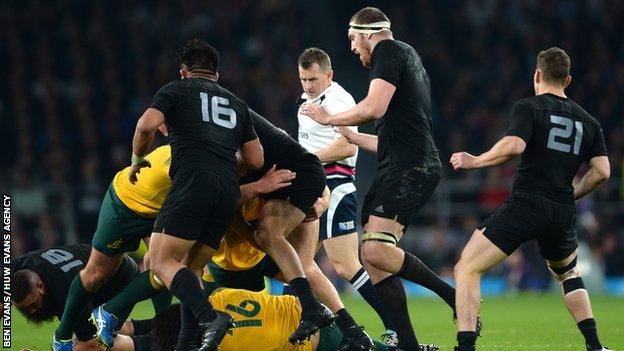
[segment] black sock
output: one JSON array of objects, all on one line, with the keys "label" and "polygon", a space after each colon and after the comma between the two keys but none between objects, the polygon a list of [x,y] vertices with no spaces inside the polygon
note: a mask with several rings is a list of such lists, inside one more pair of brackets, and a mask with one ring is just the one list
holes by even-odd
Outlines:
[{"label": "black sock", "polygon": [[205,296],[204,291],[200,288],[198,277],[189,268],[184,267],[176,273],[171,283],[170,290],[180,301],[182,305],[186,305],[193,313],[197,318],[199,322],[204,323],[209,322],[215,319],[216,315],[212,307]]},{"label": "black sock", "polygon": [[299,300],[302,306],[302,310],[304,311],[308,308],[314,306],[316,303],[316,299],[312,291],[309,281],[304,277],[298,277],[291,280],[288,284],[291,286]]},{"label": "black sock", "polygon": [[153,328],[153,319],[138,320],[132,319],[131,320],[132,325],[133,323],[134,335],[146,335],[150,333]]},{"label": "black sock", "polygon": [[151,337],[150,335],[134,335],[130,336],[133,341],[134,347],[134,351],[150,351],[152,350],[151,345],[152,344]]},{"label": "black sock", "polygon": [[597,333],[596,323],[594,318],[590,318],[579,322],[577,325],[579,330],[580,330],[584,337],[587,345],[595,349],[601,349],[602,345],[599,340]]},{"label": "black sock", "polygon": [[296,296],[294,289],[289,285],[288,284],[284,284],[283,287],[282,295],[289,295]]},{"label": "black sock", "polygon": [[177,345],[175,349],[177,351],[191,351],[196,349],[196,341],[201,331],[197,319],[193,313],[185,304],[180,304],[180,332],[178,338]]},{"label": "black sock", "polygon": [[170,291],[164,289],[155,296],[151,298],[152,303],[154,308],[155,314],[157,314],[169,307],[171,304],[173,295],[172,295]]},{"label": "black sock", "polygon": [[376,289],[389,311],[393,317],[393,321],[396,328],[395,330],[399,339],[399,349],[410,350],[419,350],[419,345],[412,326],[407,307],[406,296],[401,280],[396,275],[392,275],[374,285]]},{"label": "black sock", "polygon": [[388,309],[384,305],[381,300],[370,279],[368,272],[362,267],[349,281],[352,285],[372,308],[374,309],[381,319],[386,330],[390,330],[395,331],[395,327]]},{"label": "black sock", "polygon": [[344,335],[354,331],[356,329],[351,329],[353,326],[357,327],[356,323],[352,317],[346,309],[347,308],[342,308],[336,312],[337,317],[336,322],[337,325]]},{"label": "black sock", "polygon": [[406,252],[405,253],[403,265],[397,274],[397,276],[406,279],[431,290],[441,297],[454,311],[455,309],[455,289],[443,280],[435,273],[430,269],[419,259],[410,253]]},{"label": "black sock", "polygon": [[472,350],[474,349],[477,336],[476,332],[470,331],[461,331],[457,333],[457,338],[458,346],[460,351],[467,350]]}]

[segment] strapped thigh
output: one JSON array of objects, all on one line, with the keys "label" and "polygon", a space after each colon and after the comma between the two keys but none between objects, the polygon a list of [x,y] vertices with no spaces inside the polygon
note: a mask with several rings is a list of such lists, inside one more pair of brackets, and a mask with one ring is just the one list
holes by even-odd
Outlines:
[{"label": "strapped thigh", "polygon": [[392,246],[396,246],[398,241],[398,240],[397,236],[391,233],[387,232],[365,232],[362,237],[362,242],[369,241],[378,241],[386,244]]}]

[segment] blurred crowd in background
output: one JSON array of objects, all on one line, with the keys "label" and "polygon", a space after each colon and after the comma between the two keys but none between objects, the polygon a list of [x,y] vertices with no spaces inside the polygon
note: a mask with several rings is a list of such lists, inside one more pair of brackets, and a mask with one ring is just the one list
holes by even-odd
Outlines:
[{"label": "blurred crowd in background", "polygon": [[[3,2],[0,6],[0,73],[5,83],[0,86],[0,135],[3,141],[3,168],[0,172],[1,189],[13,196],[13,253],[17,255],[33,249],[78,241],[89,242],[96,227],[100,202],[114,174],[129,164],[134,125],[160,86],[179,77],[174,60],[176,49],[189,39],[200,36],[221,52],[220,83],[242,97],[250,106],[296,137],[296,101],[301,92],[296,63],[303,48],[318,45],[331,55],[336,79],[359,101],[367,92],[368,73],[350,51],[346,31],[349,17],[363,6],[360,2],[320,0],[309,2],[297,0],[235,1],[59,1],[27,0]],[[395,38],[413,45],[421,56],[432,82],[433,114],[436,140],[446,171],[439,190],[401,243],[449,278],[460,251],[476,225],[500,204],[509,193],[517,163],[477,172],[453,172],[446,163],[452,152],[463,150],[478,154],[491,146],[506,130],[508,111],[516,100],[533,94],[532,78],[537,52],[558,45],[571,55],[573,82],[567,93],[602,123],[612,166],[611,181],[586,199],[578,202],[578,232],[589,268],[608,277],[624,276],[624,185],[623,181],[624,121],[624,4],[618,1],[572,1],[434,0],[383,2],[379,7],[390,17]],[[493,274],[506,278],[509,290],[546,288],[549,277],[534,245],[528,244]],[[374,174],[375,156],[359,153],[357,182],[360,198],[366,191]],[[371,125],[360,129],[371,132]]]}]

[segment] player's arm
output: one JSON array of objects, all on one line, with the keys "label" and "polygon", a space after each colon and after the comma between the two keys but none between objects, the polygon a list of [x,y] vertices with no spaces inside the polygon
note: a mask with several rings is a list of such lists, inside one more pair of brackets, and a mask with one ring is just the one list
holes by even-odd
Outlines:
[{"label": "player's arm", "polygon": [[318,151],[315,154],[319,159],[322,163],[326,163],[338,161],[355,155],[357,151],[357,146],[348,142],[345,137],[339,137],[338,139],[331,143],[325,148]]},{"label": "player's arm", "polygon": [[526,148],[527,143],[531,138],[533,127],[533,110],[526,102],[521,100],[512,107],[510,114],[510,124],[506,136],[500,140],[488,151],[478,156],[472,155],[466,152],[460,152],[452,154],[450,162],[455,170],[480,168],[504,164],[523,152]]},{"label": "player's arm", "polygon": [[381,118],[385,114],[396,89],[394,85],[380,78],[376,78],[371,81],[368,94],[364,100],[357,104],[354,108],[344,112],[333,115],[329,114],[326,109],[318,105],[306,103],[301,107],[301,113],[310,117],[319,123],[326,125],[349,126],[361,125],[367,122]]},{"label": "player's arm", "polygon": [[244,112],[245,122],[242,142],[240,146],[240,156],[247,169],[258,170],[264,165],[264,157],[263,148],[258,138],[253,125],[249,109],[246,105],[243,110]]},{"label": "player's arm", "polygon": [[610,176],[610,163],[607,156],[598,156],[592,158],[589,162],[590,168],[576,185],[574,185],[574,199],[577,200],[587,195],[593,191],[598,187],[607,181]]},{"label": "player's arm", "polygon": [[296,178],[296,173],[285,169],[276,170],[276,165],[273,165],[271,169],[264,174],[258,181],[246,184],[240,186],[241,196],[240,202],[242,202],[259,195],[270,193],[274,191],[291,185],[292,180]]},{"label": "player's arm", "polygon": [[472,169],[500,165],[506,163],[524,151],[526,147],[526,143],[522,138],[515,136],[506,136],[499,141],[488,151],[478,156],[472,155],[466,152],[462,152],[454,153],[451,157],[450,162],[455,170],[462,169]]},{"label": "player's arm", "polygon": [[334,129],[343,136],[345,140],[365,150],[373,153],[377,153],[377,146],[378,140],[377,136],[372,134],[362,133],[354,131],[349,128],[344,126],[341,126]]},{"label": "player's arm", "polygon": [[137,180],[137,175],[142,167],[151,167],[151,164],[144,158],[154,139],[155,133],[164,122],[165,118],[163,113],[157,109],[153,108],[148,108],[140,118],[138,121],[133,138],[133,152],[131,161],[132,163],[129,175],[130,180],[132,184],[135,184]]},{"label": "player's arm", "polygon": [[331,193],[328,187],[326,186],[321,196],[315,202],[309,214],[308,213],[303,222],[308,222],[313,221],[319,219],[328,207],[330,199]]},{"label": "player's arm", "polygon": [[263,148],[258,138],[254,138],[256,139],[249,141],[242,144],[240,150],[240,155],[242,160],[248,169],[257,170],[261,168],[264,164],[264,159]]}]

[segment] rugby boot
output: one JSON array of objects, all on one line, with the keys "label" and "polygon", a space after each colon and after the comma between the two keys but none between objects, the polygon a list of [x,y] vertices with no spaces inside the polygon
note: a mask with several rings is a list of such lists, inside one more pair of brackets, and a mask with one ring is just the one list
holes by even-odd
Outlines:
[{"label": "rugby boot", "polygon": [[313,307],[311,311],[303,311],[301,320],[296,330],[290,335],[289,340],[290,343],[302,343],[310,338],[310,336],[320,330],[320,328],[330,325],[338,317],[333,314],[329,308],[319,302],[318,302],[317,306]]},{"label": "rugby boot", "polygon": [[103,309],[103,306],[99,306],[93,310],[90,319],[96,328],[96,341],[107,349],[112,347],[114,342],[114,333],[118,320],[113,314],[108,312]]},{"label": "rugby boot", "polygon": [[358,350],[367,351],[374,350],[374,344],[372,340],[369,335],[365,332],[363,327],[359,326],[353,326],[343,333],[343,337],[340,344],[338,348],[339,351],[360,351]]},{"label": "rugby boot", "polygon": [[215,310],[217,317],[213,321],[205,323],[200,323],[200,326],[203,330],[202,345],[199,349],[199,351],[214,351],[218,350],[218,347],[228,330],[234,327],[233,318],[227,313]]}]

